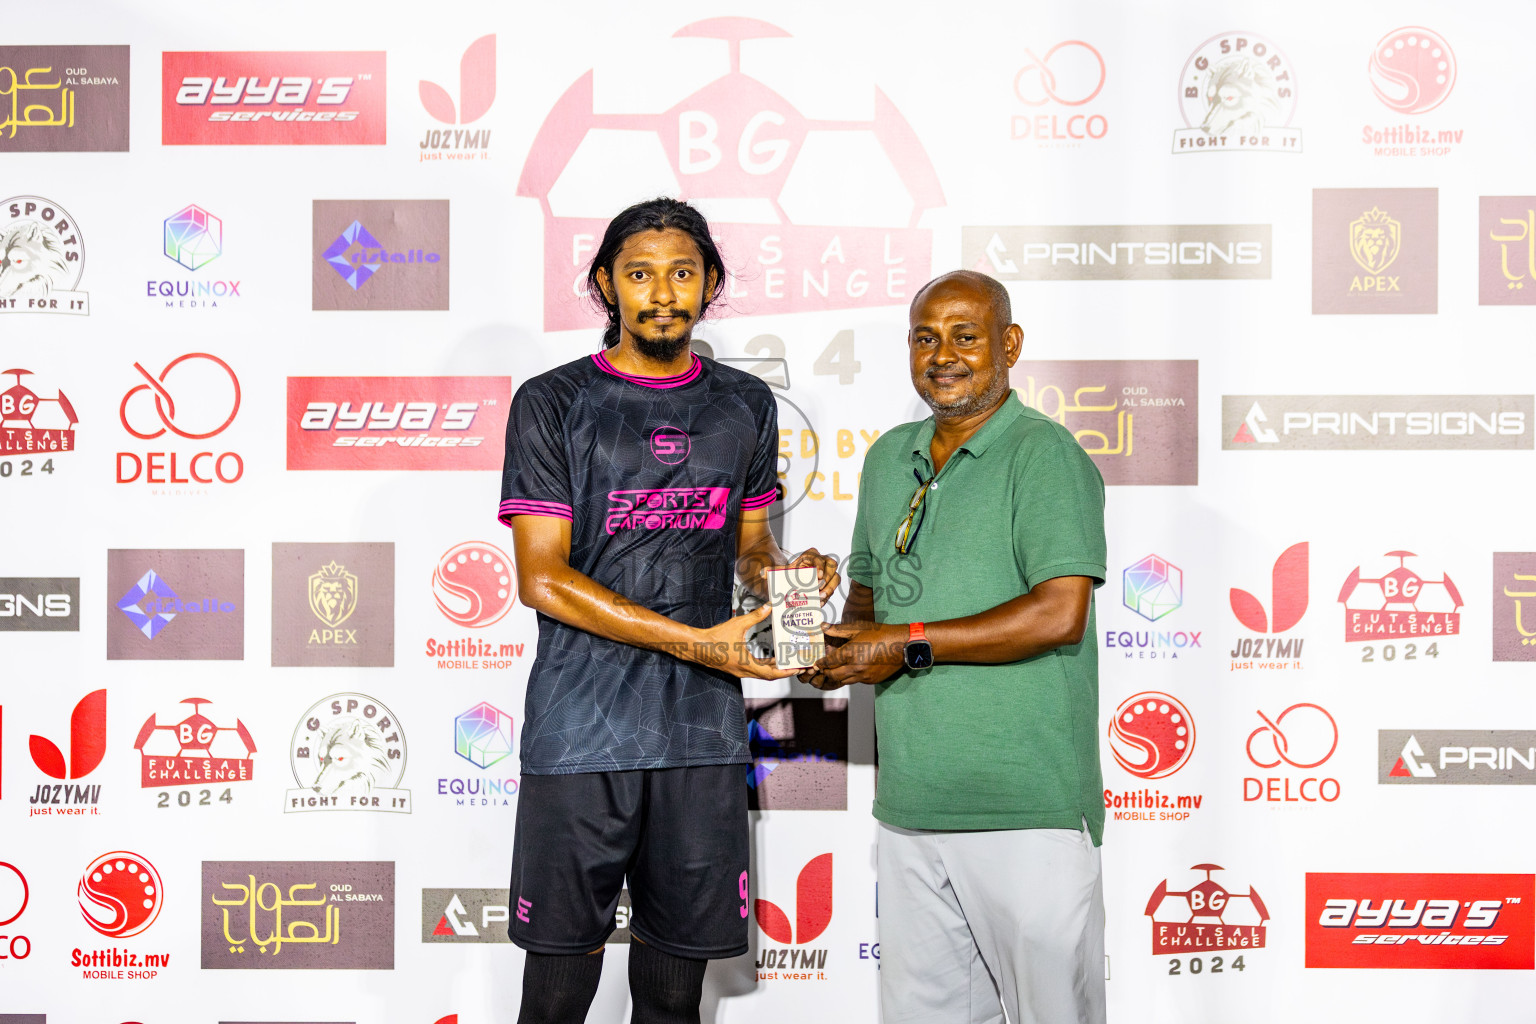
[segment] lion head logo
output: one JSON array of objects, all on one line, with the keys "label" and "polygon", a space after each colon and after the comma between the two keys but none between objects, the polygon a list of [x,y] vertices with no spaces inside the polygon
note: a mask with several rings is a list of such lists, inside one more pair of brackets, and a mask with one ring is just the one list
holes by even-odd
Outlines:
[{"label": "lion head logo", "polygon": [[377,728],[360,719],[346,719],[322,733],[318,746],[320,768],[310,788],[321,795],[334,795],[344,789],[353,794],[366,794],[391,775],[392,768],[383,736]]},{"label": "lion head logo", "polygon": [[1208,110],[1201,127],[1210,135],[1224,135],[1233,131],[1257,131],[1272,123],[1280,121],[1283,115],[1278,86],[1273,74],[1263,63],[1244,57],[1224,61],[1213,66],[1205,90]]},{"label": "lion head logo", "polygon": [[333,560],[308,578],[308,592],[310,608],[314,615],[328,626],[337,627],[349,618],[357,606],[359,594],[358,577]]},{"label": "lion head logo", "polygon": [[13,225],[0,234],[0,297],[12,297],[23,294],[44,298],[68,273],[65,249],[58,234],[37,221],[25,221]]}]

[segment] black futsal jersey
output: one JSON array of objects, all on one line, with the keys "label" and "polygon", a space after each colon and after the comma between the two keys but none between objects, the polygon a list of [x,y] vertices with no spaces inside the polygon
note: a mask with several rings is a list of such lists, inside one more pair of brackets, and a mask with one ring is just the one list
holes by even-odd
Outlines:
[{"label": "black futsal jersey", "polygon": [[[601,352],[538,375],[518,389],[508,420],[500,518],[505,524],[518,515],[552,516],[571,520],[570,566],[628,600],[693,627],[714,626],[730,616],[740,512],[765,507],[776,499],[778,436],[776,402],[761,379],[696,355],[689,371],[663,379],[619,373]],[[610,641],[540,614],[537,656],[529,677],[520,770],[537,775],[750,763],[740,680],[663,653]]]}]

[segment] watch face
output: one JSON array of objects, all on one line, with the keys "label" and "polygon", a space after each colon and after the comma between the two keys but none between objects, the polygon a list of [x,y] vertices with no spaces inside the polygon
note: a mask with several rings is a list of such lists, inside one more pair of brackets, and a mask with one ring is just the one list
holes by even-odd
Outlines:
[{"label": "watch face", "polygon": [[925,640],[912,640],[907,642],[904,649],[904,662],[908,668],[917,670],[932,667],[934,661],[931,643]]}]

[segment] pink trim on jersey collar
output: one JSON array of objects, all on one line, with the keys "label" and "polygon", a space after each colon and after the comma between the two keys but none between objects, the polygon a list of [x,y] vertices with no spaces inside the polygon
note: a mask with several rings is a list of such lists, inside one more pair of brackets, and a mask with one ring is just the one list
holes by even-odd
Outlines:
[{"label": "pink trim on jersey collar", "polygon": [[686,385],[699,377],[702,372],[702,360],[697,354],[693,354],[693,362],[690,368],[682,373],[665,377],[647,377],[628,374],[617,370],[608,360],[605,352],[597,352],[591,358],[599,369],[608,374],[639,385],[655,389],[668,389]]}]

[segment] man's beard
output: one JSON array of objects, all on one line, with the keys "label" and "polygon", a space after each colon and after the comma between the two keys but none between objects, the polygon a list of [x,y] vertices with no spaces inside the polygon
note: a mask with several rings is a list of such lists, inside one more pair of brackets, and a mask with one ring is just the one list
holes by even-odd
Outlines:
[{"label": "man's beard", "polygon": [[642,356],[650,360],[665,363],[673,362],[691,344],[688,333],[676,339],[649,339],[637,336],[633,337],[636,348]]},{"label": "man's beard", "polygon": [[1010,389],[1010,382],[1006,373],[998,373],[985,391],[967,395],[945,404],[940,404],[935,401],[931,390],[919,390],[920,396],[935,414],[936,419],[942,420],[963,418],[985,410],[997,404]]}]

